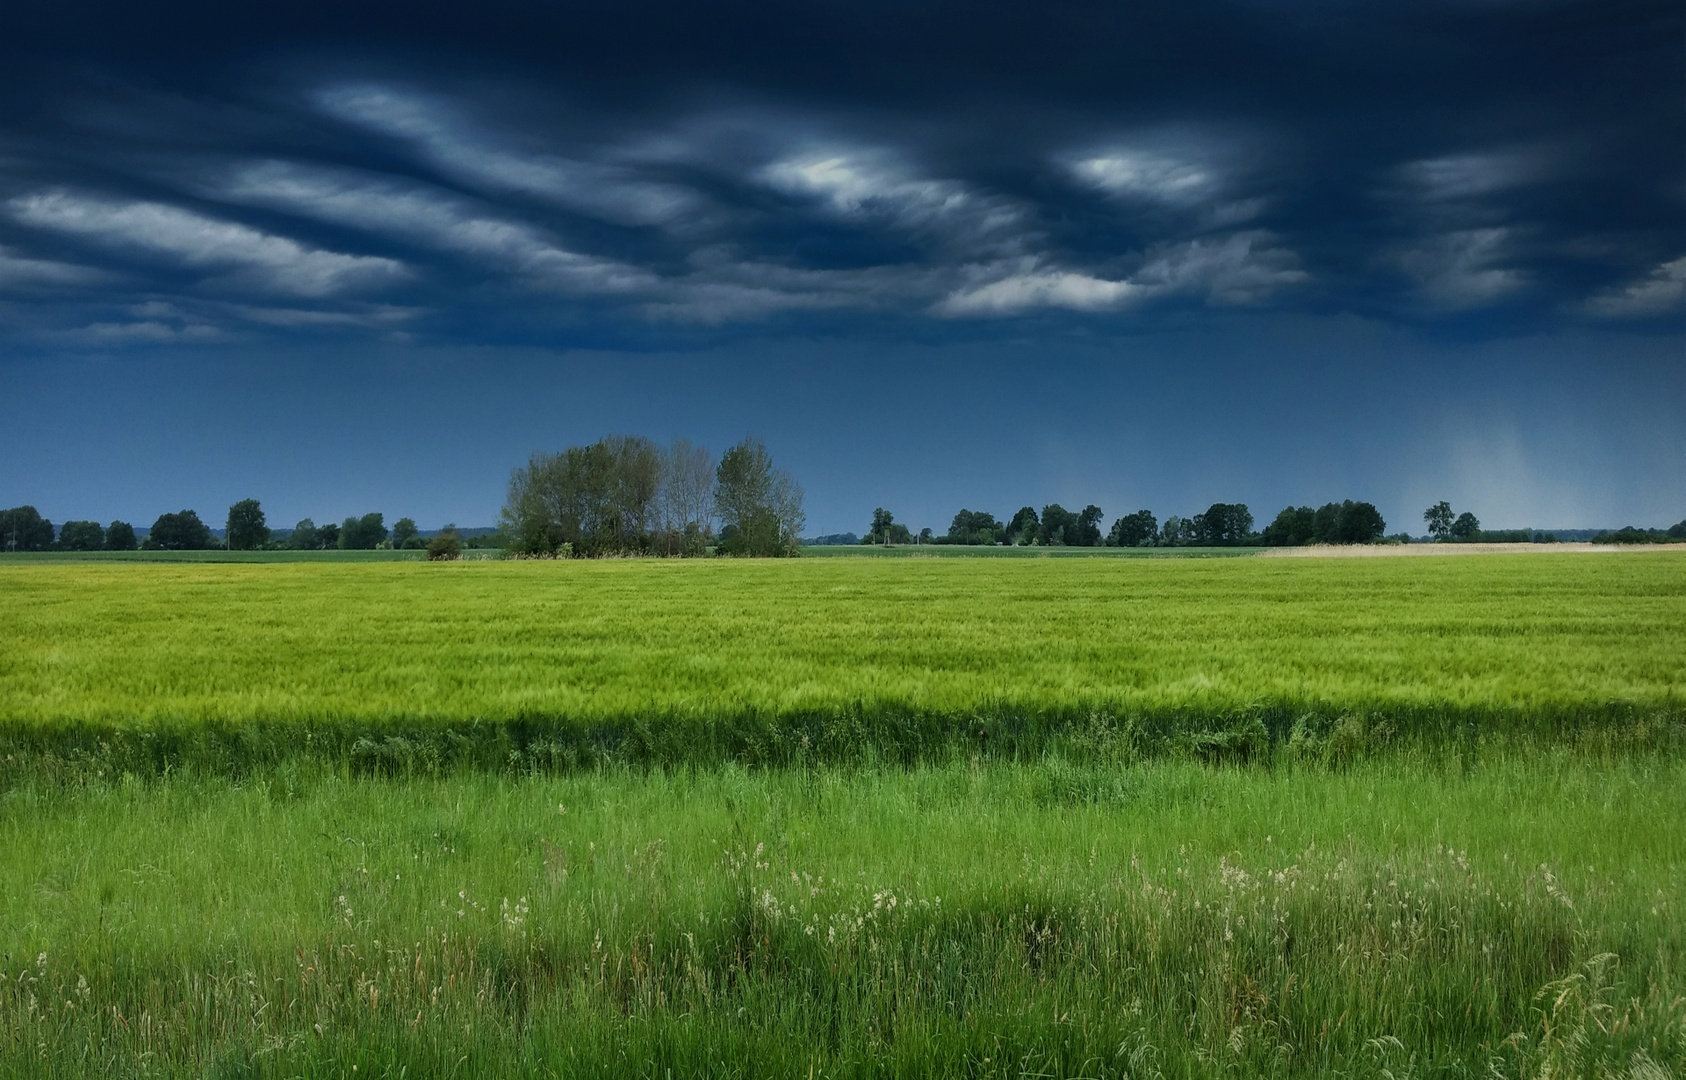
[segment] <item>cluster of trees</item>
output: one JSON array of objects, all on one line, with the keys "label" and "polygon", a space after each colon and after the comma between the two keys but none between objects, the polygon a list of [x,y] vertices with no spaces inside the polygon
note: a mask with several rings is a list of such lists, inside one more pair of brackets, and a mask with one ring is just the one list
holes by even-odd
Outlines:
[{"label": "cluster of trees", "polygon": [[1605,530],[1592,538],[1594,543],[1637,544],[1666,543],[1677,543],[1686,541],[1686,519],[1664,530],[1655,528],[1641,529],[1629,525],[1617,530]]},{"label": "cluster of trees", "polygon": [[[309,517],[278,537],[268,526],[261,504],[255,499],[244,499],[230,506],[222,539],[191,508],[159,515],[141,542],[132,524],[118,520],[103,527],[94,521],[67,521],[57,529],[31,505],[0,511],[0,551],[63,551],[202,550],[226,548],[232,550],[350,550],[382,548],[430,549],[413,519],[403,517],[388,531],[379,512],[348,518],[340,525],[316,526]],[[454,544],[462,546],[452,526],[446,526]]]},{"label": "cluster of trees", "polygon": [[771,556],[795,554],[804,520],[801,489],[788,473],[776,467],[762,442],[749,437],[726,451],[716,463],[707,449],[681,439],[664,448],[640,436],[610,436],[590,445],[571,447],[559,453],[538,452],[512,473],[501,521],[507,546],[518,554],[592,556],[635,554],[701,556],[712,550],[718,554]]},{"label": "cluster of trees", "polygon": [[130,524],[122,521],[114,521],[103,527],[95,521],[67,521],[55,531],[51,521],[41,516],[34,506],[24,505],[0,511],[0,551],[37,551],[60,550],[68,551],[135,550],[138,545],[136,532]]},{"label": "cluster of trees", "polygon": [[1315,510],[1306,506],[1284,508],[1259,536],[1265,546],[1302,546],[1310,544],[1363,544],[1379,542],[1384,536],[1386,524],[1378,510],[1370,503],[1345,500],[1340,503],[1329,502]]},{"label": "cluster of trees", "polygon": [[877,507],[867,534],[858,540],[862,544],[1034,545],[1080,547],[1281,546],[1317,543],[1374,543],[1384,538],[1385,522],[1372,504],[1348,500],[1319,507],[1286,507],[1262,533],[1254,530],[1254,517],[1245,503],[1214,503],[1203,512],[1188,517],[1170,516],[1162,523],[1146,508],[1117,518],[1103,535],[1103,509],[1091,503],[1075,514],[1057,503],[1044,506],[1040,512],[1025,505],[1003,524],[991,512],[962,509],[954,517],[946,534],[932,537],[928,529],[915,536],[886,509]]}]

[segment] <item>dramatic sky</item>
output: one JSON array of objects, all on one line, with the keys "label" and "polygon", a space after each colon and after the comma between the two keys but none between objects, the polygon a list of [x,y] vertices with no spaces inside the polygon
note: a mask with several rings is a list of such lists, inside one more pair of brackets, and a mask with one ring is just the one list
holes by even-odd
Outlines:
[{"label": "dramatic sky", "polygon": [[136,521],[188,506],[218,525],[230,501],[259,497],[275,526],[377,510],[424,525],[494,523],[509,470],[531,453],[618,433],[687,437],[717,449],[755,433],[807,488],[810,533],[863,529],[876,505],[940,532],[961,505],[1007,514],[1029,502],[1188,514],[1214,501],[1246,501],[1263,520],[1286,504],[1362,497],[1415,533],[1423,506],[1445,497],[1493,527],[1665,525],[1686,517],[1686,19],[1679,1],[1327,0],[1017,3],[216,3],[94,4],[63,0],[0,13],[0,506],[31,502],[49,517]]}]

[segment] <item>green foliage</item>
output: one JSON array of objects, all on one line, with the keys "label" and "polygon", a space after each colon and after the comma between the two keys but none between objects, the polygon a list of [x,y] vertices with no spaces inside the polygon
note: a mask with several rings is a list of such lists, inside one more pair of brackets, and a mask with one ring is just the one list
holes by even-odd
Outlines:
[{"label": "green foliage", "polygon": [[381,512],[364,514],[361,518],[349,517],[339,526],[337,536],[337,547],[346,550],[375,550],[387,537],[388,533]]},{"label": "green foliage", "polygon": [[44,519],[33,506],[25,505],[0,512],[0,550],[19,552],[42,551],[50,549],[54,542],[54,530],[50,520]]},{"label": "green foliage", "polygon": [[143,546],[151,550],[204,550],[213,547],[213,538],[208,526],[201,521],[194,510],[185,509],[176,513],[166,513],[159,516],[153,524]]},{"label": "green foliage", "polygon": [[973,511],[962,508],[953,518],[945,538],[947,543],[963,545],[994,545],[1000,542],[1006,530],[990,512]]},{"label": "green foliage", "polygon": [[1450,538],[1454,518],[1452,509],[1449,502],[1442,500],[1424,511],[1423,518],[1433,541],[1443,541]]},{"label": "green foliage", "polygon": [[1024,506],[1017,511],[1006,527],[1004,539],[1007,544],[1028,545],[1036,542],[1040,534],[1041,523],[1034,508],[1030,506]]},{"label": "green foliage", "polygon": [[264,513],[257,499],[244,499],[229,507],[225,532],[227,547],[231,550],[256,550],[268,545],[270,538],[270,530],[266,523]]},{"label": "green foliage", "polygon": [[774,467],[771,456],[759,440],[748,438],[726,451],[716,471],[714,503],[723,522],[719,552],[729,555],[768,557],[800,554],[800,533],[805,522],[801,489],[786,471]]},{"label": "green foliage", "polygon": [[1308,544],[1364,544],[1381,542],[1385,533],[1386,522],[1371,503],[1346,500],[1341,503],[1328,503],[1315,510],[1306,506],[1285,508],[1262,533],[1260,539],[1267,546],[1300,546]]},{"label": "green foliage", "polygon": [[[526,466],[513,471],[501,520],[511,548],[524,555],[555,555],[564,548],[578,556],[621,554],[701,555],[712,535],[714,466],[707,450],[677,439],[666,451],[643,437],[611,436],[588,446],[571,447],[558,454],[534,453]],[[750,495],[734,490],[733,514],[752,514],[754,508],[741,504]],[[772,481],[770,474],[761,496],[770,497]],[[734,517],[729,520],[741,530],[745,522]]]},{"label": "green foliage", "polygon": [[460,538],[454,529],[448,528],[427,542],[426,548],[428,561],[449,561],[461,558],[462,548]]},{"label": "green foliage", "polygon": [[1252,542],[1253,515],[1245,504],[1214,503],[1202,514],[1197,514],[1184,529],[1182,542],[1211,547],[1235,546]]},{"label": "green foliage", "polygon": [[[291,549],[308,551],[322,549],[324,545],[320,532],[311,518],[304,518],[297,523],[289,535],[286,545]],[[337,531],[333,547],[337,546]]]},{"label": "green foliage", "polygon": [[1467,511],[1460,514],[1450,527],[1448,535],[1451,540],[1468,542],[1479,539],[1481,528],[1479,520],[1473,513]]},{"label": "green foliage", "polygon": [[105,530],[95,521],[67,521],[59,528],[58,545],[60,549],[68,551],[93,551],[104,550],[106,541]]},{"label": "green foliage", "polygon": [[106,529],[106,549],[112,551],[135,551],[138,547],[137,537],[133,526],[129,523],[119,520],[114,520]]},{"label": "green foliage", "polygon": [[1641,530],[1630,525],[1618,530],[1601,532],[1592,538],[1594,543],[1631,545],[1638,544],[1675,543],[1686,537],[1686,522],[1665,531],[1658,529]]},{"label": "green foliage", "polygon": [[399,519],[393,526],[391,534],[392,548],[397,549],[420,549],[426,546],[419,536],[419,530],[414,520],[408,517]]},{"label": "green foliage", "polygon": [[1153,544],[1158,538],[1158,523],[1154,515],[1145,508],[1132,514],[1124,515],[1115,521],[1107,539],[1108,545],[1118,547],[1141,547]]}]

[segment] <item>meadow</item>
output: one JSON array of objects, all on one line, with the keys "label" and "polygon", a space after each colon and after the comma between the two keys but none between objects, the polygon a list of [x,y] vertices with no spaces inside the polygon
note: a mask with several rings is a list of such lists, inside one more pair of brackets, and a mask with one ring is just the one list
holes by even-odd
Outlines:
[{"label": "meadow", "polygon": [[1686,1073],[1686,555],[1658,553],[1431,559],[878,559],[334,564],[5,563],[0,579],[0,1076],[1602,1076],[1652,1079]]}]

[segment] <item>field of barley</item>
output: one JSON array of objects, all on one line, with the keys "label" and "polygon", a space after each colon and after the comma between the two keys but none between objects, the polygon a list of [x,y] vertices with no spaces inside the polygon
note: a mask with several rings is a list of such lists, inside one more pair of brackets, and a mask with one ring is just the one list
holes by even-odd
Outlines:
[{"label": "field of barley", "polygon": [[1686,553],[1437,559],[845,559],[565,562],[180,564],[7,560],[0,573],[0,1076],[474,1076],[1669,1077],[1686,1068]]}]

